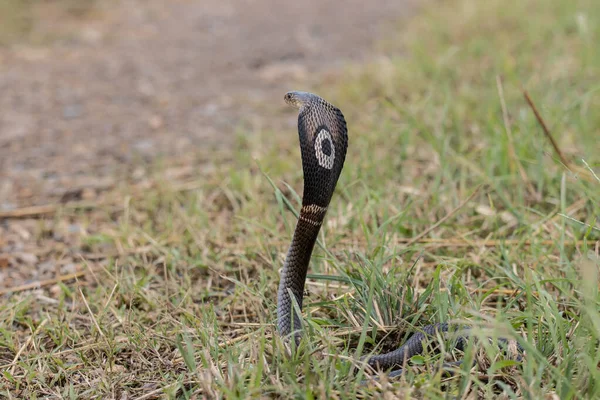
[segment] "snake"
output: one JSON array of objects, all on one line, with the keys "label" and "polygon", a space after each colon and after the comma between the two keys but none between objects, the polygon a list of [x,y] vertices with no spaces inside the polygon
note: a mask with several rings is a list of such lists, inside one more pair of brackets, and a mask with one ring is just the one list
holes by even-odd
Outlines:
[{"label": "snake", "polygon": [[[302,323],[301,314],[305,283],[313,249],[345,161],[348,145],[348,132],[346,120],[340,109],[313,93],[298,91],[286,92],[284,98],[285,102],[298,110],[298,132],[304,181],[302,204],[293,235],[281,272],[277,298],[277,329],[280,336],[299,343],[302,336]],[[408,359],[424,352],[426,342],[456,330],[447,323],[443,322],[425,326],[410,336],[406,342],[395,350],[387,353],[367,356],[362,359],[374,370],[383,371],[395,369],[392,373],[396,375],[401,374]],[[455,339],[454,348],[462,349],[465,345],[466,334]]]}]

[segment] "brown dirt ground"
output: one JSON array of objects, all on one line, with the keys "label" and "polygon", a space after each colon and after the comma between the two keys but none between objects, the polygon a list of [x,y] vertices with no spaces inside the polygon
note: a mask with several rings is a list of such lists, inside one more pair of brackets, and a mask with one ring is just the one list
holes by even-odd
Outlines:
[{"label": "brown dirt ground", "polygon": [[[284,2],[276,0],[121,0],[97,2],[97,9],[80,19],[66,20],[57,18],[51,7],[39,10],[38,36],[54,34],[53,39],[35,45],[22,43],[0,49],[0,243],[0,296],[9,289],[82,271],[81,232],[92,229],[93,222],[83,228],[75,217],[54,215],[54,205],[83,201],[95,202],[111,193],[121,180],[135,178],[138,171],[131,166],[160,158],[179,161],[174,179],[196,170],[180,167],[209,149],[224,148],[234,140],[234,130],[244,123],[256,127],[274,128],[276,122],[264,118],[264,110],[281,110],[284,106],[282,98],[286,90],[306,88],[325,72],[334,73],[347,63],[361,62],[374,56],[373,45],[397,20],[410,14],[415,9],[414,0],[305,0],[301,2]],[[49,211],[53,218],[39,221],[42,211]],[[50,204],[49,208],[24,208]],[[93,260],[93,255],[87,254],[86,261]]]}]

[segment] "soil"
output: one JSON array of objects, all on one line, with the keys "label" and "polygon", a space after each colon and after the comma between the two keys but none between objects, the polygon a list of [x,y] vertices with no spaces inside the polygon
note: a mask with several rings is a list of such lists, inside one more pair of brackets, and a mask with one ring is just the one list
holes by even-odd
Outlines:
[{"label": "soil", "polygon": [[284,2],[277,0],[98,0],[90,13],[68,17],[58,9],[62,3],[58,0],[36,3],[35,41],[23,39],[8,47],[0,47],[0,239],[0,296],[29,293],[32,288],[39,296],[54,297],[61,291],[59,281],[93,285],[96,277],[88,272],[102,269],[113,255],[121,255],[122,249],[87,245],[89,237],[113,231],[126,201],[119,189],[123,182],[140,196],[153,184],[149,166],[162,159],[162,176],[188,191],[188,183],[202,182],[202,168],[212,168],[216,152],[227,155],[241,124],[250,132],[260,129],[276,129],[285,123],[293,132],[296,117],[286,109],[282,96],[290,89],[307,90],[325,74],[333,76],[348,63],[360,63],[374,56],[374,44],[415,8],[411,0],[305,0],[301,2]]},{"label": "soil", "polygon": [[260,110],[284,107],[282,96],[289,89],[302,89],[324,71],[334,71],[349,63],[361,62],[373,56],[373,46],[399,19],[408,16],[415,8],[413,0],[305,0],[301,2],[284,2],[276,0],[123,0],[102,2],[86,17],[55,20],[51,9],[42,9],[38,25],[50,33],[66,26],[71,28],[69,33],[35,46],[22,44],[0,49],[0,212],[27,206],[89,197],[115,184],[115,172],[137,160],[176,159],[204,149],[229,145],[240,122],[257,120]]}]

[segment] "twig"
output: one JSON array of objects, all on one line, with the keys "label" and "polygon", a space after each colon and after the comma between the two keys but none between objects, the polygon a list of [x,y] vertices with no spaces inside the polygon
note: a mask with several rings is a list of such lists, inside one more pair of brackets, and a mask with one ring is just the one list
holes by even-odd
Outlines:
[{"label": "twig", "polygon": [[538,122],[542,128],[545,135],[553,146],[554,150],[558,156],[564,166],[570,169],[570,163],[565,157],[562,153],[553,137],[550,132],[544,120],[541,116],[526,90],[524,90],[523,93],[525,98],[527,102],[531,108]]},{"label": "twig", "polygon": [[57,204],[59,203],[26,207],[5,211],[0,211],[0,219],[5,218],[16,218],[35,217],[54,213],[61,209],[90,209],[97,208],[102,205],[101,203],[81,202],[72,202],[74,203]]},{"label": "twig", "polygon": [[[421,239],[414,243],[424,244],[427,247],[431,246],[440,247],[495,247],[503,245],[509,246],[516,245],[530,246],[535,244],[540,245],[553,245],[557,243],[553,240],[542,240],[538,241],[514,239],[496,239],[486,240],[464,241],[445,239],[425,238],[427,239]],[[566,243],[564,245],[582,245],[586,242],[583,240],[578,240]],[[398,243],[409,243],[412,239],[401,238],[395,241]]]},{"label": "twig", "polygon": [[[46,204],[19,208],[14,210],[0,211],[0,219],[7,218],[17,218],[38,217],[50,214],[53,214],[62,209],[93,209],[108,205],[110,205],[106,202],[69,202],[64,204],[58,203]],[[177,183],[172,184],[172,190],[176,192],[182,192],[194,190],[200,187],[205,182],[197,180]],[[137,194],[146,190],[146,188],[141,185],[133,185],[131,190],[139,192]],[[154,181],[149,187],[155,187],[158,185]]]},{"label": "twig", "polygon": [[445,216],[433,225],[431,226],[420,234],[416,236],[407,242],[405,246],[409,246],[415,243],[428,234],[436,228],[447,220],[462,208],[477,195],[481,187],[480,184],[471,195],[458,206]]},{"label": "twig", "polygon": [[39,281],[33,282],[15,287],[9,288],[0,289],[0,296],[10,293],[14,293],[32,289],[39,288],[61,282],[74,279],[83,276],[85,273],[85,271],[80,271],[73,273],[59,276],[55,278]]}]

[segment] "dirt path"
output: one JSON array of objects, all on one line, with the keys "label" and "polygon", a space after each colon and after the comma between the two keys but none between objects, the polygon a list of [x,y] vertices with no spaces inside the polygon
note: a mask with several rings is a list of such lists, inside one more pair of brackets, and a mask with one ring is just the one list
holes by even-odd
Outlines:
[{"label": "dirt path", "polygon": [[341,3],[337,0],[306,0],[302,2],[283,2],[275,0],[209,0],[193,1],[123,0],[100,12],[97,18],[82,24],[77,34],[44,48],[20,46],[0,51],[0,211],[60,198],[66,199],[75,188],[77,197],[87,185],[94,191],[110,185],[114,170],[138,158],[152,159],[157,156],[178,157],[195,150],[230,144],[236,125],[253,115],[254,104],[280,105],[283,92],[309,79],[317,72],[369,57],[373,42],[384,34],[386,25],[414,10],[411,0],[349,0]]}]

